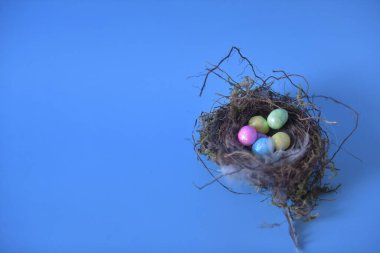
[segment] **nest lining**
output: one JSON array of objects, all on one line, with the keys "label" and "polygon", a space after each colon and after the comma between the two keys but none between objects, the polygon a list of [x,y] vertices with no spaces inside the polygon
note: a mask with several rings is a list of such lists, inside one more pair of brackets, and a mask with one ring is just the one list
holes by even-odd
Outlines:
[{"label": "nest lining", "polygon": [[[200,118],[200,125],[199,152],[207,156],[222,168],[227,168],[229,175],[237,173],[243,174],[246,179],[257,188],[273,192],[273,204],[283,207],[291,200],[291,210],[299,217],[306,217],[316,204],[315,194],[331,189],[321,186],[321,179],[323,175],[323,171],[330,163],[327,156],[327,152],[329,144],[328,139],[319,125],[318,120],[314,118],[306,108],[295,99],[275,92],[268,87],[264,86],[250,90],[235,91],[229,98],[229,103],[223,105],[209,113],[203,113]],[[249,119],[255,115],[261,115],[265,117],[275,108],[282,108],[288,111],[289,115],[288,121],[280,130],[290,135],[292,142],[291,146],[285,151],[277,151],[268,157],[260,157],[251,152],[251,148],[241,145],[237,139],[237,133],[242,126],[247,125]],[[278,131],[272,130],[267,135],[271,135]]]}]

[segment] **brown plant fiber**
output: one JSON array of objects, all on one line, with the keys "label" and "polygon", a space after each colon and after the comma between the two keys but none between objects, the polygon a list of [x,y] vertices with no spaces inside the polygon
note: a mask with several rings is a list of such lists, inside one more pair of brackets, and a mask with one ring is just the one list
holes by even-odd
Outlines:
[{"label": "brown plant fiber", "polygon": [[[194,149],[198,158],[214,179],[200,188],[201,189],[215,182],[220,184],[232,193],[241,194],[223,183],[222,178],[238,175],[260,192],[265,193],[271,197],[273,204],[283,209],[289,225],[289,231],[297,250],[299,246],[297,234],[293,223],[294,219],[310,220],[316,217],[312,212],[317,205],[321,195],[336,190],[340,185],[333,187],[322,182],[327,169],[336,174],[333,158],[356,129],[358,122],[358,114],[351,107],[331,98],[324,96],[312,96],[308,94],[308,88],[305,90],[293,81],[294,77],[301,78],[308,85],[306,80],[301,75],[291,75],[281,71],[274,71],[274,75],[265,78],[257,75],[252,63],[241,53],[240,49],[233,47],[226,56],[217,64],[207,69],[200,95],[202,95],[210,74],[214,74],[231,86],[231,94],[219,97],[225,101],[207,112],[203,112],[197,120],[195,126],[195,130],[198,134],[193,133]],[[253,116],[260,115],[266,118],[271,111],[278,108],[282,108],[288,111],[289,117],[287,123],[279,130],[287,133],[292,140],[291,145],[287,150],[274,152],[270,157],[259,157],[251,151],[251,147],[247,147],[240,144],[237,138],[237,133],[241,127],[248,124],[248,120]],[[313,101],[318,98],[327,99],[354,112],[356,117],[354,128],[340,144],[333,154],[329,156],[330,143],[329,136],[322,127],[322,123],[334,123],[321,118],[321,111]],[[222,70],[221,65],[236,52],[241,59],[252,71],[253,75],[239,82],[234,81],[226,72]],[[279,80],[285,81],[299,91],[294,98],[288,94],[280,94],[272,89],[272,85]],[[216,173],[208,167],[202,157],[206,157],[217,164],[221,168],[220,172]],[[267,134],[270,136],[278,131],[272,130]]]}]

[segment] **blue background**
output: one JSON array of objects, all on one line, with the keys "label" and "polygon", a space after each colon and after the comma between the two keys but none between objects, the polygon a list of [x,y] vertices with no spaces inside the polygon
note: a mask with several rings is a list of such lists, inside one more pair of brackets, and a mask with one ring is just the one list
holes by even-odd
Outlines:
[{"label": "blue background", "polygon": [[[275,229],[261,229],[260,223],[285,222],[282,213],[259,195],[236,196],[215,185],[199,192],[191,183],[203,184],[211,179],[196,160],[190,140],[194,120],[202,110],[208,110],[217,92],[226,92],[226,86],[213,78],[201,99],[198,94],[202,78],[185,78],[203,71],[206,63],[215,63],[235,44],[265,73],[277,68],[305,75],[311,83],[313,93],[329,95],[348,103],[361,113],[360,128],[335,161],[341,170],[336,182],[344,183],[334,202],[322,202],[319,209],[321,218],[300,228],[305,242],[305,252],[380,252],[379,234],[380,230],[380,179],[378,149],[380,140],[379,115],[380,1],[97,1],[0,1],[0,253],[150,252],[295,252],[285,224]],[[338,141],[352,127],[352,115],[322,101],[328,119],[340,122],[331,131]],[[362,158],[361,162],[349,155],[348,151]]]}]

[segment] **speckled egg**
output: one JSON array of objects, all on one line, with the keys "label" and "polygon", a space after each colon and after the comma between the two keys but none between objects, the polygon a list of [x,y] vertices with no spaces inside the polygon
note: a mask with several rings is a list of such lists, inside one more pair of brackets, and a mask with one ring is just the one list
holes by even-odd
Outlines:
[{"label": "speckled egg", "polygon": [[288,134],[284,132],[277,132],[277,133],[272,136],[272,137],[274,144],[276,150],[285,150],[288,148],[289,148],[291,142],[290,138]]},{"label": "speckled egg", "polygon": [[256,141],[253,145],[252,148],[252,152],[260,156],[264,156],[272,154],[274,150],[274,143],[271,137],[267,137],[265,138],[261,138]]},{"label": "speckled egg", "polygon": [[240,143],[246,146],[250,146],[251,145],[256,141],[257,137],[257,132],[255,128],[251,126],[244,126],[239,130],[238,135],[238,139]]},{"label": "speckled egg", "polygon": [[285,110],[281,108],[279,108],[274,110],[268,115],[267,120],[267,122],[270,128],[275,129],[279,129],[283,126],[284,126],[288,119],[288,112]]},{"label": "speckled egg", "polygon": [[253,116],[249,121],[249,125],[254,127],[258,132],[263,133],[265,134],[269,132],[269,127],[267,122],[265,118],[261,116]]}]

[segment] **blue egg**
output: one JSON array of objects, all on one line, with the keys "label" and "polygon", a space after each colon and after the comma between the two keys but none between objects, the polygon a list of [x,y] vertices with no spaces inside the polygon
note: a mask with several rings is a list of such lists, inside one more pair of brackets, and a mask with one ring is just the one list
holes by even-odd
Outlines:
[{"label": "blue egg", "polygon": [[272,154],[274,151],[274,143],[271,137],[264,137],[259,139],[253,144],[252,148],[252,152],[260,156],[264,156]]}]

